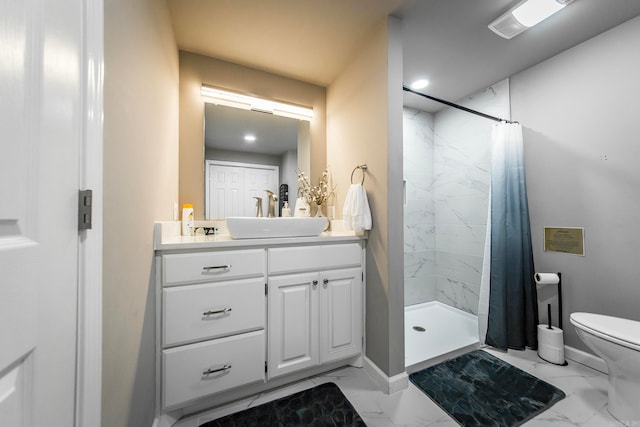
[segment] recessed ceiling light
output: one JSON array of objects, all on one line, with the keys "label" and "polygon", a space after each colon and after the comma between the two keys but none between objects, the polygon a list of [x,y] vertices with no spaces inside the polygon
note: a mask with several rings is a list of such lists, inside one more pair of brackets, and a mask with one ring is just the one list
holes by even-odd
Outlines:
[{"label": "recessed ceiling light", "polygon": [[256,141],[256,137],[254,135],[248,134],[244,136],[244,140],[248,142],[254,142]]},{"label": "recessed ceiling light", "polygon": [[411,88],[416,90],[425,88],[425,87],[429,85],[429,80],[425,79],[420,79],[411,83]]}]

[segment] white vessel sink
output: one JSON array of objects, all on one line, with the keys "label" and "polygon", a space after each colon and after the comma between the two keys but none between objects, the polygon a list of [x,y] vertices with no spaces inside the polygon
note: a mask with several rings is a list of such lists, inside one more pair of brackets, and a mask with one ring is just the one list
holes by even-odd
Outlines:
[{"label": "white vessel sink", "polygon": [[233,239],[271,238],[319,236],[326,227],[328,219],[325,217],[288,217],[284,218],[280,217],[276,218],[256,217],[227,217],[226,222],[229,233]]}]

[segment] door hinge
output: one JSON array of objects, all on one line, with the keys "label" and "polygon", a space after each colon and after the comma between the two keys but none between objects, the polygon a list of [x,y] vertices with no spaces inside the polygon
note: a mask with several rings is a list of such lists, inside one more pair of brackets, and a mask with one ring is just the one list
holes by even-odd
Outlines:
[{"label": "door hinge", "polygon": [[364,272],[361,272],[361,279],[363,283],[364,281]]},{"label": "door hinge", "polygon": [[79,231],[91,229],[92,227],[92,190],[79,190],[78,205],[78,229]]},{"label": "door hinge", "polygon": [[268,285],[269,284],[265,283],[265,295],[268,295]]},{"label": "door hinge", "polygon": [[265,371],[266,374],[268,371],[267,361],[265,361],[265,367],[264,365]]}]

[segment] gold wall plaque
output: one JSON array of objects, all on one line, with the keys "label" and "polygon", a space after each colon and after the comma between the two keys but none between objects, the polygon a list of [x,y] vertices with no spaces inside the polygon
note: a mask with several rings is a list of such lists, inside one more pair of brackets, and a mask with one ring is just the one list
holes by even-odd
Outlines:
[{"label": "gold wall plaque", "polygon": [[555,252],[573,254],[583,256],[585,255],[584,248],[584,228],[578,227],[544,227],[544,252]]}]

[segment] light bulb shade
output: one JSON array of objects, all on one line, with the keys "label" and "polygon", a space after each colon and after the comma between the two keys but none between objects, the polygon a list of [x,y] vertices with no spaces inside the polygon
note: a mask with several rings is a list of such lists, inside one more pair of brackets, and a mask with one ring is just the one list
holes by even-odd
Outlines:
[{"label": "light bulb shade", "polygon": [[510,39],[530,28],[563,8],[574,0],[524,0],[513,7],[489,24],[488,27],[497,34],[506,39]]},{"label": "light bulb shade", "polygon": [[556,0],[527,0],[519,6],[514,9],[512,13],[515,18],[522,24],[527,27],[531,27],[537,24],[547,18],[561,9],[565,7],[565,4],[561,4]]},{"label": "light bulb shade", "polygon": [[222,105],[249,110],[254,110],[306,121],[311,121],[314,111],[310,108],[258,98],[247,95],[231,92],[208,86],[201,86],[201,95],[206,98],[204,101]]},{"label": "light bulb shade", "polygon": [[429,80],[425,79],[420,79],[411,83],[411,88],[415,90],[419,90],[424,88],[428,86],[429,84]]}]

